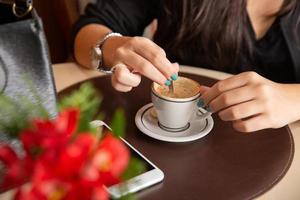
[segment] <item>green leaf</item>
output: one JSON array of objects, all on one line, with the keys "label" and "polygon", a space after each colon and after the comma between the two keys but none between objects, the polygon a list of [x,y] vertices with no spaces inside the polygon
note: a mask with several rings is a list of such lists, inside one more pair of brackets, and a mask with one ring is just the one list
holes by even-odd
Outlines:
[{"label": "green leaf", "polygon": [[121,108],[117,108],[112,119],[110,126],[112,128],[113,132],[113,134],[117,137],[123,137],[125,136],[126,126],[126,119],[124,110]]},{"label": "green leaf", "polygon": [[30,122],[33,118],[48,119],[49,115],[44,107],[41,102],[41,100],[36,91],[31,87],[30,89],[33,99],[29,99],[27,96],[23,96],[16,93],[14,99],[10,97],[0,93],[0,114],[1,112],[0,121],[0,131],[5,134],[9,137],[14,138],[18,137],[22,130],[29,127]]},{"label": "green leaf", "polygon": [[91,83],[87,82],[87,83],[82,84],[79,89],[71,93],[70,95],[63,97],[59,103],[58,107],[60,111],[70,107],[74,108],[78,108],[80,111],[80,118],[78,127],[77,131],[79,132],[83,132],[87,131],[92,132],[95,130],[90,125],[90,123],[95,117],[99,111],[99,108],[102,101],[102,97],[93,86]]}]

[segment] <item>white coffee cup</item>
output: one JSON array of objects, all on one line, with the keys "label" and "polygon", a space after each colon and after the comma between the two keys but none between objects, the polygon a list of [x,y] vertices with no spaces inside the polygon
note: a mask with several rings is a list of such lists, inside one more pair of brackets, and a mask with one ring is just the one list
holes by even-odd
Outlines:
[{"label": "white coffee cup", "polygon": [[[159,93],[157,89],[160,87],[157,83],[152,83],[152,90],[151,94],[152,102],[156,111],[159,124],[161,128],[170,132],[177,132],[185,130],[189,128],[189,122],[194,119],[197,114],[197,120],[204,120],[211,115],[211,112],[204,112],[206,113],[199,112],[199,108],[197,104],[199,100],[200,95],[200,84],[190,79],[183,77],[179,77],[177,81],[184,79],[191,81],[199,87],[199,90],[195,92],[192,96],[183,98],[177,98],[165,96]],[[176,86],[174,89],[176,90]]]}]

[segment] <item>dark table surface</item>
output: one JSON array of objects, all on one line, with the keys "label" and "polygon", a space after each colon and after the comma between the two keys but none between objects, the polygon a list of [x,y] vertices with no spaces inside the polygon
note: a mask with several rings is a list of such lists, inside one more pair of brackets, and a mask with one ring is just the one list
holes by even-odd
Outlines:
[{"label": "dark table surface", "polygon": [[[221,121],[217,115],[213,115],[214,123],[214,127],[210,134],[203,138],[193,142],[183,143],[170,143],[156,140],[149,137],[138,130],[135,124],[134,119],[137,110],[150,102],[150,86],[151,82],[144,79],[139,87],[128,93],[121,93],[113,90],[111,86],[109,77],[99,77],[90,80],[103,95],[104,99],[100,110],[106,113],[106,121],[110,120],[114,110],[118,107],[122,107],[125,109],[127,121],[127,133],[126,138],[131,144],[148,158],[164,172],[165,176],[163,182],[142,191],[138,193],[139,199],[151,200],[168,199],[178,200],[209,199],[228,199],[232,200],[237,199],[251,199],[267,191],[273,186],[284,176],[290,165],[293,158],[294,146],[292,135],[287,127],[279,129],[265,130],[249,134],[238,133],[232,128],[231,124]],[[215,80],[195,75],[185,74],[181,74],[195,80],[202,84],[211,85],[215,82]],[[60,92],[59,96],[69,93],[79,87],[80,83]]]}]

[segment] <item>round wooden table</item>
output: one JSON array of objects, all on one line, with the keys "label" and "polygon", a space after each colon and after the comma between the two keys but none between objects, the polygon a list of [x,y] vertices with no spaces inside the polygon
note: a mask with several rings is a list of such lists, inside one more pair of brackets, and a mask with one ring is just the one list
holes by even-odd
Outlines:
[{"label": "round wooden table", "polygon": [[[291,200],[295,199],[300,199],[300,193],[299,189],[300,181],[300,168],[299,170],[300,162],[300,122],[296,122],[289,125],[291,131],[294,138],[295,146],[294,158],[290,167],[288,171],[281,181],[277,184],[270,190],[257,198],[258,199],[269,199],[276,200],[287,199]],[[53,69],[57,92],[61,91],[66,88],[76,83],[95,77],[104,75],[96,71],[89,70],[79,66],[74,63],[63,63],[61,64],[57,64],[53,66]],[[185,66],[181,68],[181,72],[189,73],[199,75],[205,76],[216,79],[220,80],[231,76],[230,74],[204,69]]]}]

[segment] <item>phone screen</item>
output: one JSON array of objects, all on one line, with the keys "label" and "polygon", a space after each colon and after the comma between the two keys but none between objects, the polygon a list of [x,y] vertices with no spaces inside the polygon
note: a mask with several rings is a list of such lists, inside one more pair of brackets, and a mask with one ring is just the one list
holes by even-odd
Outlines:
[{"label": "phone screen", "polygon": [[128,142],[121,138],[121,139],[130,151],[130,160],[127,168],[121,177],[121,183],[113,185],[108,188],[109,192],[112,197],[117,198],[132,192],[136,192],[153,185],[163,180],[164,176],[163,172],[159,169],[153,164],[135,148],[131,146]]},{"label": "phone screen", "polygon": [[130,145],[123,141],[123,142],[127,147],[130,152],[130,160],[128,165],[128,169],[125,172],[122,177],[122,181],[126,181],[132,178],[140,175],[147,172],[152,170],[156,168],[155,167],[145,159]]},{"label": "phone screen", "polygon": [[133,158],[139,160],[141,162],[142,162],[145,167],[145,171],[149,171],[155,169],[154,166],[153,166],[148,162],[134,150],[130,147],[128,145],[128,147],[130,150],[131,158]]}]

